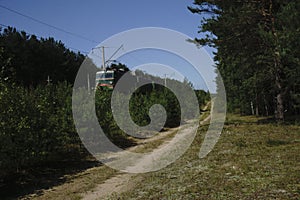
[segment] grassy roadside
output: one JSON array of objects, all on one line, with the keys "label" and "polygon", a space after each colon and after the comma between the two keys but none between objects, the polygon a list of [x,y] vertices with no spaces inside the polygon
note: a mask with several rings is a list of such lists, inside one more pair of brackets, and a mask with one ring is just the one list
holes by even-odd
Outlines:
[{"label": "grassy roadside", "polygon": [[[103,165],[100,166],[96,166],[82,172],[74,174],[62,176],[63,183],[46,190],[35,191],[34,194],[24,196],[20,199],[36,199],[40,200],[57,199],[81,199],[83,194],[88,191],[92,191],[98,185],[104,182],[108,179],[116,176],[122,173]],[[172,129],[167,129],[155,138],[151,138],[145,141],[140,139],[135,141],[138,145],[128,149],[131,151],[138,153],[142,153],[149,152],[157,147],[163,143],[167,140],[171,139],[177,132],[177,127]]]},{"label": "grassy roadside", "polygon": [[161,145],[165,142],[172,139],[176,134],[178,131],[179,130],[176,128],[171,129],[167,129],[166,131],[170,132],[168,133],[162,132],[158,138],[151,139],[147,141],[147,140],[143,142],[140,142],[144,140],[140,140],[136,142],[140,145],[138,145],[133,148],[133,150],[128,149],[132,152],[139,153],[147,153],[152,151]]},{"label": "grassy roadside", "polygon": [[59,185],[47,190],[40,191],[40,193],[37,193],[23,197],[23,199],[36,199],[43,200],[54,199],[52,200],[61,199],[81,199],[81,194],[92,189],[103,182],[111,177],[116,175],[119,172],[103,165],[102,166],[94,167],[82,172],[78,173],[74,175],[68,175],[64,177],[66,179],[63,184]]},{"label": "grassy roadside", "polygon": [[[300,168],[298,164],[300,160],[299,152],[300,140],[300,126],[288,125],[267,124],[261,123],[265,119],[253,117],[242,117],[235,115],[229,115],[220,139],[212,152],[205,158],[201,160],[198,157],[199,150],[208,126],[204,125],[199,128],[198,134],[190,149],[186,152],[184,156],[169,166],[159,171],[145,174],[138,175],[138,179],[131,180],[137,184],[135,188],[120,195],[114,193],[108,198],[113,199],[276,199],[299,199],[300,195]],[[81,173],[67,177],[65,183],[44,192],[44,195],[27,196],[26,198],[41,199],[81,199],[81,195],[87,191],[91,190],[108,179],[118,174],[118,172],[105,166],[95,167]],[[133,152],[147,152],[163,143],[168,137],[162,137],[137,147]],[[168,136],[172,136],[177,132],[175,131]]]},{"label": "grassy roadside", "polygon": [[241,117],[233,115],[229,115],[221,137],[214,149],[206,158],[199,160],[198,155],[199,149],[205,133],[207,126],[203,126],[199,128],[199,134],[191,147],[184,156],[169,166],[159,171],[142,175],[142,180],[136,188],[121,195],[112,195],[111,199],[300,199],[300,169],[299,165],[300,159],[300,126],[288,125],[266,124],[260,123],[261,119],[254,117]]}]

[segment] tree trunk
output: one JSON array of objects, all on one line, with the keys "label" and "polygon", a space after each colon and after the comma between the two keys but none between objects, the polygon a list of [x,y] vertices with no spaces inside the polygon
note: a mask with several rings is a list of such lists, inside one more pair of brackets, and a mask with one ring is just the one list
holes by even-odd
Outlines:
[{"label": "tree trunk", "polygon": [[275,116],[277,121],[279,121],[279,122],[284,120],[284,108],[283,99],[283,95],[280,91],[280,93],[278,93],[276,97],[277,99],[276,116]]},{"label": "tree trunk", "polygon": [[267,101],[265,95],[263,95],[264,104],[265,110],[265,115],[268,116],[269,116],[269,110],[267,105]]},{"label": "tree trunk", "polygon": [[257,91],[256,94],[256,103],[255,112],[256,116],[259,116],[259,101]]},{"label": "tree trunk", "polygon": [[279,52],[276,49],[275,51],[274,59],[275,75],[275,83],[277,88],[276,101],[276,120],[280,122],[284,120],[284,95],[285,93],[282,84],[281,79],[282,81],[281,73],[282,75],[282,67],[281,65]]},{"label": "tree trunk", "polygon": [[284,100],[283,102],[284,95],[282,83],[282,73],[283,71],[281,61],[279,48],[277,31],[275,27],[275,16],[274,16],[272,11],[273,9],[273,1],[271,0],[269,2],[269,11],[271,19],[271,29],[274,39],[274,41],[275,47],[273,51],[274,61],[275,81],[277,91],[276,98],[276,111],[275,115],[276,119],[278,122],[282,122],[284,119]]}]

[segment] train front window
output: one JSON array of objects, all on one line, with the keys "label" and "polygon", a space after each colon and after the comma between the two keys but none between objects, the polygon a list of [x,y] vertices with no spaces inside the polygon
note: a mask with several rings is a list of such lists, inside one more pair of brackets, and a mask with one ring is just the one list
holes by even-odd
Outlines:
[{"label": "train front window", "polygon": [[109,72],[107,73],[105,73],[105,78],[113,78],[113,73]]},{"label": "train front window", "polygon": [[97,73],[96,75],[96,79],[111,79],[115,76],[113,76],[113,72],[104,72],[100,73]]}]

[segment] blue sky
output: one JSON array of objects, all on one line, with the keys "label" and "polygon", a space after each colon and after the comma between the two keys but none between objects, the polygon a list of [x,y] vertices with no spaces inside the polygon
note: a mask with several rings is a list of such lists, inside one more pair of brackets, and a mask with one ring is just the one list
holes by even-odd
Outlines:
[{"label": "blue sky", "polygon": [[[102,41],[117,33],[125,31],[129,29],[145,27],[161,27],[175,30],[187,35],[192,38],[199,37],[198,28],[200,24],[201,16],[190,13],[187,7],[193,5],[193,0],[182,1],[166,0],[125,0],[121,1],[101,0],[90,0],[86,1],[74,0],[51,0],[46,1],[34,0],[0,0],[0,5],[4,6],[39,20],[73,33],[89,38],[89,40],[82,39],[59,31],[26,18],[18,15],[0,7],[0,23],[6,25],[12,26],[30,33],[43,37],[53,37],[57,40],[61,40],[67,47],[79,50],[82,52],[89,52]],[[210,54],[212,49],[207,49]]]}]

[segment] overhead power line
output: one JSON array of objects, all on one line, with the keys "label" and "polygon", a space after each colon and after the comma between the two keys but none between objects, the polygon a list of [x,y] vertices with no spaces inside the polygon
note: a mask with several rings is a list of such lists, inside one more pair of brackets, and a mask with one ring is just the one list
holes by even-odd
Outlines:
[{"label": "overhead power line", "polygon": [[41,24],[47,26],[64,33],[71,35],[75,37],[80,38],[84,40],[88,41],[92,43],[100,43],[96,41],[88,38],[84,36],[74,33],[71,32],[58,27],[47,23],[40,20],[27,15],[19,12],[10,8],[6,7],[2,5],[0,5],[0,7],[11,12],[26,18]]},{"label": "overhead power line", "polygon": [[[81,53],[89,54],[89,52],[83,51],[79,49],[72,47],[68,46],[64,44],[66,48],[73,50],[78,51]],[[38,36],[35,34],[25,31],[27,35],[31,36],[35,36],[39,39],[41,39],[44,37]],[[0,23],[1,28],[2,27],[9,28],[10,26]],[[22,30],[16,29],[17,31],[21,31]]]}]

